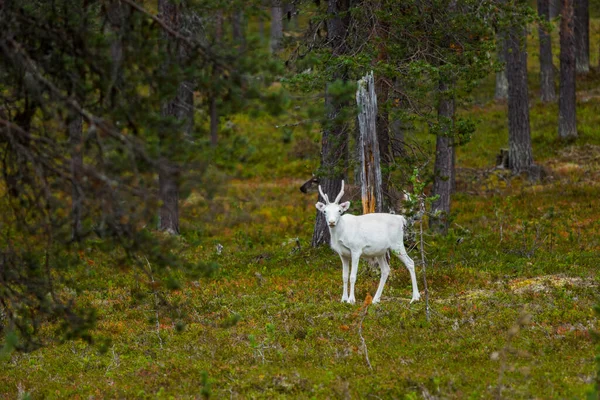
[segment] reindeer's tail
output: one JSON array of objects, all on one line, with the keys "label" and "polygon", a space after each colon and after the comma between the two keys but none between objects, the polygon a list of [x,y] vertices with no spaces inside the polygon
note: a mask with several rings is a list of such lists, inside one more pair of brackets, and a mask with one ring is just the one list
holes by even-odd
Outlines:
[{"label": "reindeer's tail", "polygon": [[406,218],[404,216],[400,215],[400,217],[402,221],[403,228],[406,228],[408,226],[408,222]]}]

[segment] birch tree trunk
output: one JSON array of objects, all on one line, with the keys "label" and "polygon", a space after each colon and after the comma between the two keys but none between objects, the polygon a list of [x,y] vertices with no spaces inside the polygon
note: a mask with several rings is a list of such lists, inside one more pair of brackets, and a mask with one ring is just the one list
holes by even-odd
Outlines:
[{"label": "birch tree trunk", "polygon": [[372,72],[358,81],[358,86],[356,94],[356,99],[359,111],[358,116],[360,133],[359,138],[359,142],[361,169],[360,182],[361,180],[361,193],[363,210],[363,214],[365,214],[383,211],[382,181],[379,145],[377,135],[377,97],[375,91],[375,84]]},{"label": "birch tree trunk", "polygon": [[573,0],[563,0],[560,33],[560,65],[559,106],[559,138],[564,139],[577,137],[576,116],[576,71],[575,48],[574,25],[574,13]]},{"label": "birch tree trunk", "polygon": [[[552,53],[551,37],[542,24],[538,27],[540,54],[539,58],[540,62],[540,97],[542,102],[552,102],[556,100],[556,93],[554,79],[554,70]],[[537,0],[538,14],[541,20],[545,22],[549,21],[549,0]]]}]

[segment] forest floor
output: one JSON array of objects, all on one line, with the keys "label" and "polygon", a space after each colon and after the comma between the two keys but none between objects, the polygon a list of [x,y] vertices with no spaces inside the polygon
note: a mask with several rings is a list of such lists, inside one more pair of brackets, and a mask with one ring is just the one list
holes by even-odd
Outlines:
[{"label": "forest floor", "polygon": [[[282,140],[268,157],[261,153],[265,143],[249,144],[258,150],[248,156],[265,159],[254,178],[227,180],[209,193],[194,191],[182,204],[182,234],[176,250],[184,257],[219,265],[211,277],[185,281],[177,291],[151,285],[152,275],[143,276],[90,248],[85,265],[72,273],[77,282],[78,303],[97,308],[97,336],[107,340],[104,348],[81,341],[53,342],[31,353],[13,353],[9,360],[0,361],[0,398],[233,398],[270,398],[531,399],[584,398],[593,388],[598,370],[593,357],[598,354],[592,333],[600,329],[593,307],[599,303],[600,205],[600,99],[593,91],[600,83],[600,75],[594,71],[581,87],[578,99],[579,139],[565,144],[556,139],[557,104],[541,105],[531,93],[532,137],[536,161],[547,168],[548,176],[540,182],[531,182],[494,167],[495,153],[507,146],[506,105],[489,102],[467,110],[481,122],[472,141],[458,151],[457,192],[453,199],[453,222],[449,237],[426,236],[427,268],[416,262],[422,301],[409,304],[411,291],[409,274],[396,258],[380,304],[363,303],[376,289],[380,275],[362,262],[357,282],[357,305],[340,304],[342,283],[340,259],[327,247],[312,249],[310,244],[315,214],[315,196],[302,194],[297,188],[316,166],[316,159],[287,162],[314,147],[314,140]],[[277,137],[270,119],[248,126],[248,132],[263,132],[256,140]],[[276,179],[265,179],[271,165],[288,165],[278,171]],[[427,278],[430,314],[428,319],[422,279]],[[415,261],[421,260],[417,249],[409,251]],[[49,335],[55,327],[51,323],[43,328]],[[64,293],[73,293],[75,289],[64,286]]]}]

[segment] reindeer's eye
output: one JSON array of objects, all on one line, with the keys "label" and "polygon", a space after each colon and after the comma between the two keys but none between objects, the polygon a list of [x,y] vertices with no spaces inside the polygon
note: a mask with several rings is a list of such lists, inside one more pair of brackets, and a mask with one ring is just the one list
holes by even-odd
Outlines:
[{"label": "reindeer's eye", "polygon": [[341,208],[339,211],[340,215],[342,212]]}]

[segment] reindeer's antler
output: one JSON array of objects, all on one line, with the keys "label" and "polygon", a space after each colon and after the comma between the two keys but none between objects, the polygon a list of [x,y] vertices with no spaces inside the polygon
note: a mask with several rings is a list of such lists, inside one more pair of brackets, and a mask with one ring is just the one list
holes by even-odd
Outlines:
[{"label": "reindeer's antler", "polygon": [[328,204],[330,204],[330,202],[327,195],[323,193],[321,186],[322,185],[318,185],[318,189],[320,194],[326,202]]},{"label": "reindeer's antler", "polygon": [[335,203],[339,203],[344,193],[344,180],[342,180],[341,189],[340,193],[337,196],[334,202]]}]

